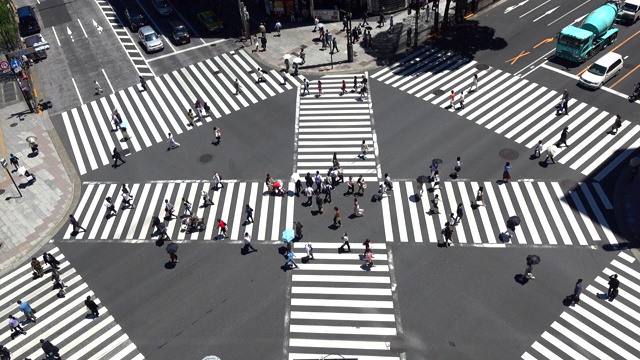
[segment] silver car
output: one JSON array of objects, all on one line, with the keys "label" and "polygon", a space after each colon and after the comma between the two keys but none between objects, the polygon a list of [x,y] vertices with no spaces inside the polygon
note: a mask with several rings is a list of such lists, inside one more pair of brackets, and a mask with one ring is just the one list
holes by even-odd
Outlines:
[{"label": "silver car", "polygon": [[145,50],[149,52],[156,51],[164,50],[164,46],[163,42],[159,36],[153,29],[151,26],[144,26],[139,29],[138,33],[140,41],[145,49]]},{"label": "silver car", "polygon": [[171,6],[168,2],[167,0],[153,0],[153,2],[154,6],[159,13],[164,16],[168,16],[172,14],[173,10]]}]

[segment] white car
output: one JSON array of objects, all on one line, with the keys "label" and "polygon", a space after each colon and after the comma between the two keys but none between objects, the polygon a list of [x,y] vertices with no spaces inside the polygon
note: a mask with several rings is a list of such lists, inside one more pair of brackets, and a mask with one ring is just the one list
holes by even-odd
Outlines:
[{"label": "white car", "polygon": [[579,82],[580,85],[588,88],[599,89],[608,81],[615,76],[619,74],[623,66],[623,60],[622,55],[612,52],[606,54],[591,65],[589,67],[580,77]]},{"label": "white car", "polygon": [[163,42],[159,36],[153,29],[151,26],[142,26],[138,31],[140,41],[147,52],[160,51],[164,49],[164,45]]}]

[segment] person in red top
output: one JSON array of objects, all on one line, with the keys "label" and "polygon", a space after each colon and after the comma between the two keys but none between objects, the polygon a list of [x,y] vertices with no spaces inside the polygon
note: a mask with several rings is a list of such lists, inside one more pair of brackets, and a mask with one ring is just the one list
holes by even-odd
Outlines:
[{"label": "person in red top", "polygon": [[454,105],[455,99],[455,95],[456,97],[454,90],[452,90],[450,94],[450,108],[455,109]]},{"label": "person in red top", "polygon": [[346,92],[346,81],[344,80],[343,79],[342,84],[341,90],[342,90],[341,94],[345,94]]},{"label": "person in red top", "polygon": [[223,221],[220,219],[218,219],[218,225],[215,227],[220,229],[218,235],[222,234],[226,238],[228,237],[227,230],[227,224]]},{"label": "person in red top", "polygon": [[318,87],[319,95],[323,95],[322,88],[322,82],[318,80]]}]

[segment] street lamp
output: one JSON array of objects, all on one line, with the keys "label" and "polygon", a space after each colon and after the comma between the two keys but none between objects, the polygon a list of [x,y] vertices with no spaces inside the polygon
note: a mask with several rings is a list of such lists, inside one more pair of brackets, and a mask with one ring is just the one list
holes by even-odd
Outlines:
[{"label": "street lamp", "polygon": [[0,158],[0,163],[10,177],[20,196],[21,197],[23,196],[20,190],[8,169],[8,165],[6,160],[3,157],[1,160]]}]

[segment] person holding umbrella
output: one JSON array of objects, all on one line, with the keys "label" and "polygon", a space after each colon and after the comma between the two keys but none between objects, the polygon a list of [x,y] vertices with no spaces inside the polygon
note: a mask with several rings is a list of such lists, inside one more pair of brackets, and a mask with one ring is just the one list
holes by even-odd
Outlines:
[{"label": "person holding umbrella", "polygon": [[287,244],[287,249],[290,250],[291,250],[293,246],[293,242],[291,241],[295,238],[295,234],[293,229],[288,228],[283,231],[282,234],[283,241]]},{"label": "person holding umbrella", "polygon": [[170,257],[170,261],[173,263],[179,263],[178,257],[177,254],[178,246],[176,243],[172,242],[173,243],[169,243],[166,247],[166,250]]},{"label": "person holding umbrella", "polygon": [[535,276],[532,274],[533,266],[539,264],[540,260],[540,257],[536,255],[528,255],[526,259],[526,263],[527,265],[524,273],[524,277],[527,279],[535,279]]}]

